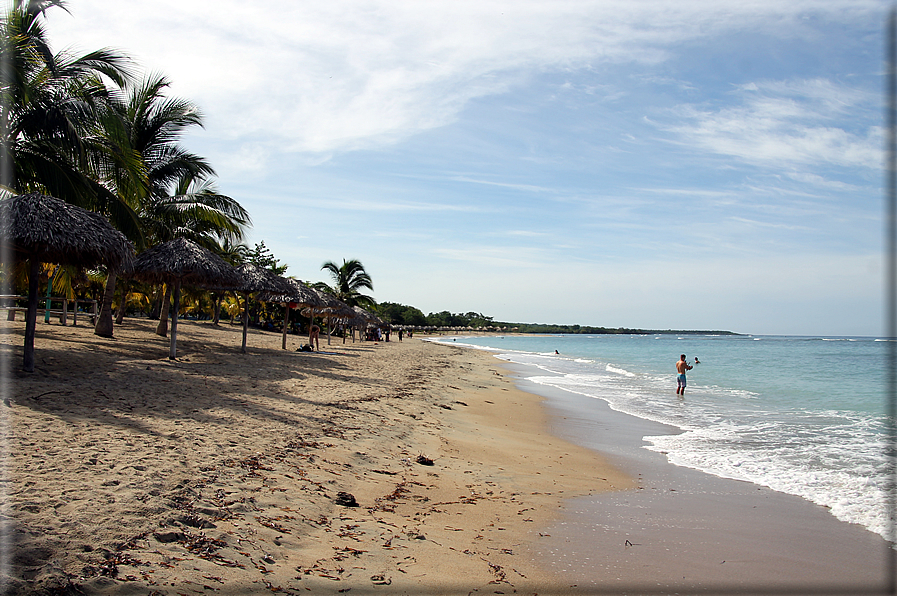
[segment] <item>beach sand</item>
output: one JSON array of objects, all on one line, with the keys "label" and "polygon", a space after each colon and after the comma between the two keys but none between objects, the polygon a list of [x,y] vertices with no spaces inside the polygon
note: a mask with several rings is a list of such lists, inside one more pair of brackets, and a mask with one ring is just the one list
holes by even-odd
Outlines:
[{"label": "beach sand", "polygon": [[168,340],[152,333],[156,322],[132,318],[116,329],[114,339],[97,338],[90,327],[37,323],[35,373],[20,373],[24,323],[2,321],[0,347],[5,364],[3,516],[5,568],[0,571],[11,593],[179,594],[564,593],[568,588],[559,574],[539,562],[538,545],[549,525],[561,518],[565,498],[633,488],[636,482],[596,452],[550,435],[540,397],[519,390],[489,354],[412,339],[382,343],[322,339],[322,353],[296,353],[301,337],[289,336],[289,351],[280,350],[281,335],[250,330],[248,354],[240,354],[240,327],[180,321],[177,362],[168,361]]}]

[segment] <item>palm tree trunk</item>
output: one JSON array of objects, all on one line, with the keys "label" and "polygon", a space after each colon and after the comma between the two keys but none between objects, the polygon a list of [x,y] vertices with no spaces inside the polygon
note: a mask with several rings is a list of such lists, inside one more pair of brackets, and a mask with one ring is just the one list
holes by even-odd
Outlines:
[{"label": "palm tree trunk", "polygon": [[248,328],[249,318],[249,297],[247,294],[244,301],[243,318],[243,333],[242,340],[241,353],[246,354],[246,349]]},{"label": "palm tree trunk", "polygon": [[127,299],[129,288],[129,280],[125,277],[122,284],[122,295],[116,317],[115,322],[116,325],[122,325],[127,305]]},{"label": "palm tree trunk", "polygon": [[33,372],[35,360],[34,351],[34,342],[36,327],[36,315],[38,299],[38,284],[39,268],[40,264],[38,259],[32,257],[30,261],[30,265],[28,287],[28,304],[26,314],[26,323],[24,343],[24,351],[23,370],[27,372]]},{"label": "palm tree trunk", "polygon": [[154,320],[158,320],[160,316],[162,305],[161,289],[153,289],[152,307],[148,318]]},{"label": "palm tree trunk", "polygon": [[157,334],[163,337],[167,337],[168,333],[168,322],[172,289],[171,284],[165,284],[165,292],[162,303],[162,309],[160,314],[159,323],[156,329]]},{"label": "palm tree trunk", "polygon": [[99,315],[95,327],[95,334],[102,337],[113,338],[113,329],[112,306],[117,278],[117,274],[114,270],[110,269],[107,276],[104,294]]},{"label": "palm tree trunk", "polygon": [[174,290],[174,311],[171,326],[170,351],[169,358],[171,360],[176,360],[177,328],[179,307],[180,305],[180,282],[176,280]]},{"label": "palm tree trunk", "polygon": [[218,326],[220,321],[221,301],[222,303],[223,293],[216,293],[216,299],[214,311],[213,325]]}]

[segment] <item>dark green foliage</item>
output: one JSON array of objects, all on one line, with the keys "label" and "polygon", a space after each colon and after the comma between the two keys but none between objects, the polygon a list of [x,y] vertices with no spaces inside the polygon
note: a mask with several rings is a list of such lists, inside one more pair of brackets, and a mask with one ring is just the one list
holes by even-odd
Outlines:
[{"label": "dark green foliage", "polygon": [[264,269],[266,269],[278,275],[283,275],[288,268],[288,264],[282,264],[265,245],[264,240],[254,246],[248,253],[246,261]]},{"label": "dark green foliage", "polygon": [[738,335],[728,331],[669,330],[660,330],[629,328],[613,328],[573,325],[530,324],[526,323],[510,323],[502,322],[493,324],[497,327],[502,327],[522,333],[576,334],[699,334]]},{"label": "dark green foliage", "polygon": [[668,330],[657,330],[630,328],[613,328],[573,325],[561,325],[503,322],[494,321],[493,318],[476,312],[458,313],[443,311],[424,316],[420,310],[414,307],[390,302],[383,302],[378,305],[377,312],[384,320],[394,325],[403,325],[425,327],[462,327],[503,329],[520,333],[549,334],[693,334],[738,335],[730,331]]},{"label": "dark green foliage", "polygon": [[385,302],[378,305],[377,310],[377,314],[385,321],[395,325],[424,326],[428,325],[426,316],[417,308],[395,303]]},{"label": "dark green foliage", "polygon": [[370,296],[359,293],[363,289],[373,290],[372,279],[358,259],[344,260],[341,266],[329,261],[323,264],[322,269],[329,271],[333,284],[329,285],[323,282],[316,283],[313,287],[333,295],[349,306],[371,307],[376,304],[375,300]]},{"label": "dark green foliage", "polygon": [[443,311],[438,313],[431,313],[426,317],[427,321],[427,325],[446,327],[484,327],[494,325],[492,318],[479,313],[471,312],[454,314],[447,311]]}]

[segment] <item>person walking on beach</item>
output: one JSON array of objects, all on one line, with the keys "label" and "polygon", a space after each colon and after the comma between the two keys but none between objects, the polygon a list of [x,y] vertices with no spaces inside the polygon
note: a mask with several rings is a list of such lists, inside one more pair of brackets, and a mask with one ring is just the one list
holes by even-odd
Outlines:
[{"label": "person walking on beach", "polygon": [[677,378],[677,395],[682,395],[683,397],[686,386],[686,371],[694,368],[686,363],[686,355],[682,354],[676,364],[676,368],[678,373]]}]

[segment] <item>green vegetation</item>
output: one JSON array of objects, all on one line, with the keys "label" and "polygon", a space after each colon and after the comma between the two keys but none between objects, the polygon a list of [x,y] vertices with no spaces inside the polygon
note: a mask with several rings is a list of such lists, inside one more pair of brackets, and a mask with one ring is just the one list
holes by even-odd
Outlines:
[{"label": "green vegetation", "polygon": [[613,328],[573,325],[532,324],[528,323],[499,322],[488,316],[473,312],[453,314],[447,311],[425,315],[415,307],[388,302],[378,304],[377,314],[390,324],[425,327],[456,327],[480,329],[490,328],[523,333],[546,334],[704,334],[738,335],[728,331],[662,330],[627,328]]},{"label": "green vegetation", "polygon": [[715,330],[669,330],[644,329],[630,328],[613,328],[573,325],[558,325],[515,323],[495,323],[494,325],[506,328],[512,328],[521,333],[554,334],[677,334],[681,335],[690,334],[705,335],[709,334],[720,335],[739,335],[735,332]]},{"label": "green vegetation", "polygon": [[332,280],[332,286],[320,281],[312,286],[333,295],[346,304],[350,306],[371,307],[376,304],[373,298],[360,292],[363,288],[373,290],[373,284],[371,278],[360,261],[353,259],[348,261],[344,259],[341,267],[329,261],[320,268],[329,272]]},{"label": "green vegetation", "polygon": [[[283,275],[288,268],[288,264],[282,264],[273,254],[263,241],[254,246],[251,250],[245,252],[245,258],[243,262],[247,262],[263,269],[268,270],[277,275]],[[239,261],[233,264],[240,264]],[[236,259],[237,257],[231,257]]]}]

